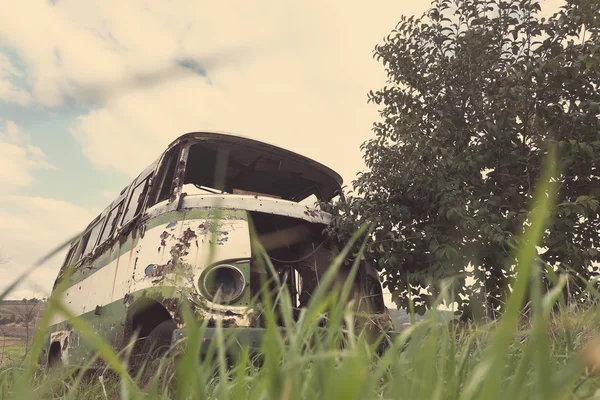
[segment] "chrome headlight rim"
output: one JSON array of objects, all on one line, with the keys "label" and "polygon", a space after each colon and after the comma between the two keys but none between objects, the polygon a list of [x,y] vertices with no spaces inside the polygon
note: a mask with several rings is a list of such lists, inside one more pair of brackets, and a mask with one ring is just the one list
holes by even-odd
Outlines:
[{"label": "chrome headlight rim", "polygon": [[[234,303],[240,300],[244,295],[247,284],[247,281],[245,276],[241,269],[230,263],[219,263],[209,268],[203,273],[203,277],[201,279],[201,288],[208,300],[220,304],[225,305]],[[236,291],[235,295],[230,298],[222,298],[222,292],[220,295],[221,298],[217,298],[218,290],[213,293],[209,288],[209,284],[208,279],[216,272],[223,269],[232,271],[236,274],[236,278],[239,280],[240,284],[239,290]]]}]

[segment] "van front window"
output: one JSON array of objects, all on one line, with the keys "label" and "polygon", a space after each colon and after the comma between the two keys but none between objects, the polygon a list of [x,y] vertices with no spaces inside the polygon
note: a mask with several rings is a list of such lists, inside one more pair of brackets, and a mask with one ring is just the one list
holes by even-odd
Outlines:
[{"label": "van front window", "polygon": [[217,143],[204,142],[193,144],[190,148],[183,183],[186,187],[186,193],[191,194],[187,189],[191,184],[195,189],[191,193],[206,194],[213,193],[246,194],[279,198],[296,202],[315,199],[326,200],[335,184],[327,175],[315,168],[301,161],[288,156],[284,153],[271,152],[234,143]]}]

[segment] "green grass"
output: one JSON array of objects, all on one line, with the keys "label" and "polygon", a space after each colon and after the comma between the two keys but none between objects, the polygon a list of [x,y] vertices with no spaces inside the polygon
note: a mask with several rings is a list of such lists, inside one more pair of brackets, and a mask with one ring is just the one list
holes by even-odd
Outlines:
[{"label": "green grass", "polygon": [[21,359],[25,354],[25,347],[23,346],[5,346],[0,348],[0,360],[4,357],[8,357],[14,360]]},{"label": "green grass", "polygon": [[[266,358],[263,368],[252,367],[247,359],[231,370],[220,368],[225,365],[215,347],[215,367],[198,363],[189,348],[175,367],[164,360],[161,373],[156,373],[147,393],[142,393],[140,387],[147,388],[149,383],[121,380],[114,374],[106,374],[103,385],[96,377],[86,379],[74,374],[74,370],[61,370],[48,375],[43,371],[34,371],[20,395],[14,392],[25,373],[24,366],[14,366],[0,373],[0,398],[98,398],[117,398],[217,398],[221,399],[270,398],[298,399],[303,398],[362,399],[370,398],[443,399],[483,398],[482,389],[492,373],[501,376],[501,390],[486,398],[588,398],[600,389],[599,381],[586,374],[581,362],[580,352],[597,334],[600,323],[598,306],[588,308],[566,309],[550,317],[546,343],[535,336],[533,324],[524,323],[512,332],[506,351],[505,362],[499,366],[485,368],[491,354],[496,357],[501,352],[492,352],[496,330],[491,326],[444,325],[428,320],[420,322],[401,335],[390,350],[381,357],[375,355],[368,344],[360,338],[353,340],[347,348],[341,351],[324,340],[311,350],[302,350],[302,344],[314,331],[302,337],[297,329],[286,346],[276,334],[265,347]],[[547,358],[539,357],[536,352],[543,350]],[[547,391],[540,389],[540,385],[548,385]],[[547,368],[540,368],[539,362],[544,362]],[[540,348],[539,343],[549,347]]]},{"label": "green grass", "polygon": [[[263,298],[268,332],[262,347],[262,367],[256,366],[245,352],[232,368],[228,369],[221,340],[212,341],[206,361],[198,362],[203,326],[184,306],[184,317],[189,335],[177,358],[163,358],[158,365],[152,365],[147,375],[129,375],[124,354],[116,354],[84,320],[73,319],[73,325],[111,369],[101,377],[86,374],[86,367],[48,371],[38,368],[36,362],[44,337],[44,331],[37,331],[30,352],[24,363],[0,369],[0,399],[58,398],[185,399],[509,399],[550,399],[589,398],[600,392],[600,383],[587,367],[600,366],[600,347],[593,341],[600,329],[600,313],[596,303],[575,307],[555,306],[565,278],[555,278],[553,291],[542,295],[539,282],[542,272],[535,260],[535,248],[546,225],[546,216],[553,205],[555,188],[549,178],[556,173],[551,162],[538,189],[536,206],[532,208],[529,226],[523,236],[522,246],[515,251],[518,273],[505,313],[498,321],[477,325],[439,323],[432,317],[419,322],[397,336],[385,354],[378,357],[368,334],[354,325],[355,317],[343,300],[349,291],[349,284],[334,291],[333,278],[347,254],[349,247],[334,261],[300,320],[292,324],[289,305],[283,294],[281,304],[287,331],[284,339],[275,325],[271,307],[272,299]],[[41,318],[40,327],[55,312],[70,314],[53,294]],[[526,319],[520,312],[527,293],[533,301],[531,317]],[[319,323],[327,315],[327,330],[319,329]],[[364,230],[355,235],[353,241],[365,236]],[[60,284],[57,293],[64,288]]]}]

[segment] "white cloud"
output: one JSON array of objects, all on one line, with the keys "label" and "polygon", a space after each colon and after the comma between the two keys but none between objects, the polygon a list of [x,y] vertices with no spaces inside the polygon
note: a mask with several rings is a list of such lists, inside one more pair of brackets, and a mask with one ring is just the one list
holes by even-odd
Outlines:
[{"label": "white cloud", "polygon": [[[125,172],[132,176],[157,157],[167,143],[186,131],[212,128],[233,131],[295,150],[332,166],[349,182],[363,166],[359,145],[370,137],[372,124],[377,118],[376,108],[366,104],[366,91],[384,86],[384,67],[372,59],[372,50],[393,28],[403,14],[422,14],[429,6],[429,2],[385,0],[374,3],[349,2],[343,5],[313,0],[298,2],[200,2],[196,0],[182,0],[176,5],[158,0],[133,0],[125,3],[115,0],[94,0],[83,3],[76,0],[62,0],[53,5],[46,0],[22,0],[8,4],[8,12],[0,13],[0,36],[19,53],[28,67],[27,75],[36,101],[49,107],[62,105],[67,95],[83,100],[81,89],[91,86],[110,89],[109,82],[128,82],[137,71],[156,71],[167,67],[174,57],[218,54],[225,49],[244,48],[246,52],[224,52],[218,68],[208,68],[210,82],[198,76],[167,80],[161,84],[137,91],[127,86],[122,93],[99,104],[88,114],[80,116],[72,130],[90,161],[96,166]],[[545,0],[544,10],[556,10],[559,0]]]},{"label": "white cloud", "polygon": [[21,76],[24,74],[16,68],[9,59],[8,56],[4,55],[5,54],[0,53],[0,77],[15,76]]},{"label": "white cloud", "polygon": [[1,193],[10,193],[30,185],[35,181],[33,174],[34,170],[54,168],[46,159],[44,152],[38,147],[31,144],[31,140],[29,136],[22,131],[17,124],[12,121],[8,121],[4,122],[0,120],[0,183]]},{"label": "white cloud", "polygon": [[[82,229],[81,225],[93,217],[86,209],[56,200],[21,195],[17,194],[35,182],[34,174],[37,170],[54,168],[47,160],[41,148],[32,144],[31,137],[20,129],[18,125],[12,121],[0,121],[0,262],[0,272],[0,290],[5,289],[25,270],[46,253],[78,229]],[[46,295],[54,280],[55,268],[45,266],[30,276],[26,282],[21,282],[16,291],[9,294],[10,298],[30,297],[34,295]],[[50,266],[60,265],[60,254],[48,261]]]},{"label": "white cloud", "polygon": [[11,62],[7,56],[0,52],[0,102],[5,102],[14,103],[23,106],[27,106],[31,104],[32,100],[31,95],[25,90],[15,85],[10,79],[14,77],[19,77],[23,75]]},{"label": "white cloud", "polygon": [[421,13],[429,4],[418,2],[383,1],[373,4],[349,3],[342,6],[319,1],[244,3],[205,3],[192,0],[178,2],[177,7],[160,1],[95,1],[83,3],[75,0],[60,0],[55,6],[44,0],[23,0],[9,4],[9,12],[0,14],[0,34],[25,60],[36,100],[46,106],[61,105],[66,95],[81,98],[79,88],[111,82],[126,82],[134,72],[160,70],[178,56],[198,56],[221,53],[221,65],[207,68],[210,81],[200,76],[188,76],[138,91],[129,89],[95,107],[93,111],[79,118],[72,131],[81,143],[85,154],[98,167],[123,171],[132,176],[154,160],[170,141],[184,132],[211,128],[231,131],[286,147],[328,164],[349,180],[363,167],[359,145],[370,136],[371,124],[377,117],[376,108],[366,105],[366,92],[384,85],[384,68],[372,59],[372,49],[392,29],[402,14]]},{"label": "white cloud", "polygon": [[[9,285],[25,270],[42,257],[49,253],[65,241],[79,232],[98,214],[100,210],[91,210],[66,202],[46,198],[18,195],[0,196],[0,254],[9,262],[0,265],[0,290]],[[25,282],[21,282],[15,292],[10,294],[10,298],[31,297],[33,291],[38,295],[48,295],[67,249],[63,249],[60,253],[50,259],[32,274],[28,278]]]}]

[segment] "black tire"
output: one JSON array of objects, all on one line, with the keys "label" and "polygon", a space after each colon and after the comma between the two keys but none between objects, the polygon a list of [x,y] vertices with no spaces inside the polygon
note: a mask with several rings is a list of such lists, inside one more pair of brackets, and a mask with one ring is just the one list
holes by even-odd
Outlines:
[{"label": "black tire", "polygon": [[161,323],[151,331],[151,333],[145,339],[141,350],[141,354],[146,361],[149,362],[161,358],[170,349],[172,334],[176,327],[174,320],[168,320]]},{"label": "black tire", "polygon": [[137,357],[132,366],[132,371],[134,375],[138,375],[139,383],[143,386],[150,383],[154,378],[156,371],[157,364],[166,354],[170,348],[172,334],[176,327],[174,320],[167,320],[155,327],[147,337],[141,338],[142,345]]}]

